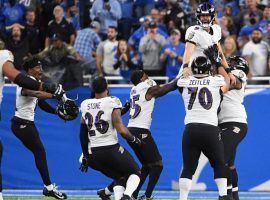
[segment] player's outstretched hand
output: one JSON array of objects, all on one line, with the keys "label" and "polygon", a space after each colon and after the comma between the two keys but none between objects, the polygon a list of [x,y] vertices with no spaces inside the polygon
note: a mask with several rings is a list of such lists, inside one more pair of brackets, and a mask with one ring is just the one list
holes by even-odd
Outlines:
[{"label": "player's outstretched hand", "polygon": [[204,54],[209,58],[212,64],[216,64],[216,61],[217,63],[219,57],[219,53],[218,48],[216,44],[213,45],[204,50]]},{"label": "player's outstretched hand", "polygon": [[86,173],[88,170],[88,162],[86,157],[83,157],[82,159],[82,163],[80,165],[79,170],[84,173]]},{"label": "player's outstretched hand", "polygon": [[123,115],[127,113],[130,109],[131,105],[129,101],[126,101],[126,102],[122,108],[121,111],[121,115]]},{"label": "player's outstretched hand", "polygon": [[57,88],[54,93],[53,95],[53,99],[54,98],[58,100],[60,100],[63,96],[65,94],[65,90],[64,92],[63,88],[61,84],[58,84]]},{"label": "player's outstretched hand", "polygon": [[185,78],[187,78],[187,77],[192,75],[192,71],[191,71],[190,67],[185,67],[182,72],[182,76]]}]

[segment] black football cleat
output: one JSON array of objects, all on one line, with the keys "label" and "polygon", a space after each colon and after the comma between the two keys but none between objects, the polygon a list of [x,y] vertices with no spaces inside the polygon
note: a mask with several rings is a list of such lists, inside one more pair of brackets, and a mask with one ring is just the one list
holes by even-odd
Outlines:
[{"label": "black football cleat", "polygon": [[65,193],[58,191],[58,189],[56,185],[53,185],[53,189],[52,190],[48,190],[45,186],[43,190],[43,195],[49,197],[54,197],[56,199],[67,199],[67,195]]},{"label": "black football cleat", "polygon": [[219,196],[219,200],[230,200],[229,196],[225,195],[226,196]]},{"label": "black football cleat", "polygon": [[137,199],[140,200],[149,200],[154,199],[152,197],[148,198],[147,199],[146,195],[142,195],[144,196],[141,196]]},{"label": "black football cleat", "polygon": [[135,200],[133,198],[129,196],[124,194],[122,198],[119,200]]},{"label": "black football cleat", "polygon": [[110,200],[110,196],[112,195],[108,195],[105,193],[105,189],[101,189],[97,191],[97,195],[99,196],[101,200]]}]

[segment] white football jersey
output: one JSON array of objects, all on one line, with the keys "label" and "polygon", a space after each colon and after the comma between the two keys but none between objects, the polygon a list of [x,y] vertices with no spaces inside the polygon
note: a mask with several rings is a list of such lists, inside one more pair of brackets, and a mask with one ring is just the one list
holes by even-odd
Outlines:
[{"label": "white football jersey", "polygon": [[143,82],[142,82],[135,86],[131,89],[130,97],[131,101],[130,118],[129,120],[128,127],[134,127],[147,129],[149,130],[151,125],[153,108],[154,108],[155,98],[150,99],[152,100],[147,101],[145,97],[146,94],[149,88],[157,84],[156,83],[153,79],[148,79]]},{"label": "white football jersey", "polygon": [[187,78],[180,78],[177,83],[178,87],[183,87],[182,97],[184,102],[186,112],[185,121],[185,125],[191,123],[201,123],[208,124],[216,126],[218,125],[218,118],[217,114],[218,110],[221,100],[221,86],[225,86],[224,76],[210,76],[202,78],[198,78],[191,76]]},{"label": "white football jersey", "polygon": [[[26,120],[33,121],[34,121],[35,111],[38,100],[38,98],[36,97],[27,96],[23,96],[21,93],[22,91],[22,87],[17,87],[16,98],[16,107],[15,116]],[[31,78],[35,80],[36,80],[34,77],[30,76],[29,77]]]},{"label": "white football jersey", "polygon": [[192,26],[187,29],[185,37],[186,42],[190,42],[196,45],[192,54],[189,62],[189,66],[190,66],[192,62],[196,57],[200,56],[204,56],[206,55],[202,52],[210,46],[215,45],[213,44],[218,44],[220,40],[222,35],[221,32],[221,27],[215,23],[212,27],[211,25],[211,29],[210,33],[209,33],[202,28],[201,26],[197,25]]},{"label": "white football jersey", "polygon": [[0,105],[2,101],[2,96],[3,96],[2,92],[5,81],[4,80],[3,68],[3,64],[7,61],[15,62],[14,61],[14,57],[12,53],[10,51],[6,50],[0,50]]},{"label": "white football jersey", "polygon": [[121,109],[122,107],[121,101],[116,97],[108,96],[110,97],[106,97],[99,99],[88,99],[84,100],[81,104],[81,108],[82,116],[88,128],[88,136],[90,143],[88,145],[90,153],[91,151],[90,147],[96,147],[112,145],[117,144],[118,142],[117,132],[112,123],[112,113],[114,109]]},{"label": "white football jersey", "polygon": [[241,70],[232,70],[232,73],[242,81],[242,88],[240,89],[235,89],[231,90],[224,94],[223,99],[221,103],[221,109],[218,115],[219,123],[220,124],[226,122],[232,122],[247,123],[247,116],[245,108],[243,104],[244,97],[246,84],[247,80],[246,74]]}]

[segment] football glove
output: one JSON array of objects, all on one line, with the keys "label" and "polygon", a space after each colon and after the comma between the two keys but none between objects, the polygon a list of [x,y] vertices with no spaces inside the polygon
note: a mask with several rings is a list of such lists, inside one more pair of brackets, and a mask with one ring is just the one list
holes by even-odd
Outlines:
[{"label": "football glove", "polygon": [[219,54],[219,52],[217,44],[215,44],[211,46],[204,50],[204,54],[208,57],[211,62],[212,65],[216,65],[216,67],[217,67],[221,66],[221,62]]},{"label": "football glove", "polygon": [[126,101],[126,102],[122,108],[121,111],[121,115],[127,114],[125,113],[128,112],[130,109],[131,105],[129,101]]},{"label": "football glove", "polygon": [[86,157],[84,155],[82,158],[82,161],[80,165],[79,170],[84,173],[86,173],[88,170],[88,161]]}]

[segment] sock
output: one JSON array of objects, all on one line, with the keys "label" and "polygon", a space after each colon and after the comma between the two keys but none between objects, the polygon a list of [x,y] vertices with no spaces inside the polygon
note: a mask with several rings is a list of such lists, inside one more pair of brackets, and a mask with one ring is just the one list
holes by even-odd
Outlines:
[{"label": "sock", "polygon": [[48,188],[46,189],[50,191],[53,190],[53,185],[51,184],[44,187]]},{"label": "sock", "polygon": [[[112,193],[108,187],[106,187],[105,190],[105,194],[107,195],[111,195]],[[113,190],[114,192],[114,189]]]},{"label": "sock", "polygon": [[120,200],[123,196],[123,194],[125,190],[126,189],[122,186],[116,185],[118,186],[114,186],[113,188],[115,199],[116,200]]},{"label": "sock", "polygon": [[216,178],[215,181],[217,185],[219,194],[219,196],[226,196],[227,194],[227,179],[225,178]]},{"label": "sock", "polygon": [[235,200],[239,200],[238,187],[238,176],[237,171],[238,170],[234,169],[232,171],[231,169],[232,177],[232,186],[233,190],[232,188],[233,197]]},{"label": "sock", "polygon": [[143,166],[141,170],[140,181],[139,185],[133,194],[133,196],[136,200],[137,199],[139,192],[147,177],[150,171],[150,168]]},{"label": "sock", "polygon": [[179,181],[180,198],[180,200],[187,200],[188,195],[192,185],[192,180],[187,178],[180,178]]},{"label": "sock", "polygon": [[149,176],[149,180],[145,193],[146,197],[149,198],[152,196],[152,193],[158,181],[163,168],[162,166],[155,166],[157,167],[153,167],[150,169]]},{"label": "sock", "polygon": [[131,174],[128,179],[126,183],[126,189],[124,193],[124,194],[129,196],[130,197],[131,197],[133,193],[137,188],[140,182],[140,180],[139,176],[135,175],[136,174]]}]

